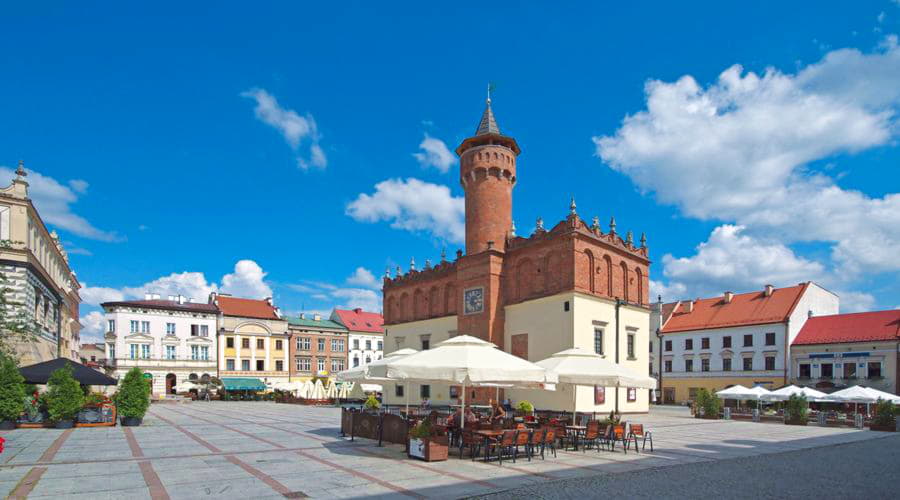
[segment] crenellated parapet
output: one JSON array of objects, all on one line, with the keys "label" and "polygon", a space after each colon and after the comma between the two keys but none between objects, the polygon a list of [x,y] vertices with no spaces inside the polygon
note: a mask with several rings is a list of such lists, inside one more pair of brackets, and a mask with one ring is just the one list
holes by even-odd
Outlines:
[{"label": "crenellated parapet", "polygon": [[649,250],[647,246],[646,236],[642,233],[639,246],[635,244],[629,230],[624,239],[616,232],[614,217],[611,221],[610,231],[606,232],[602,231],[598,222],[598,218],[594,217],[592,224],[588,225],[583,219],[576,214],[572,213],[566,219],[561,221],[548,231],[543,226],[543,220],[539,217],[535,231],[528,237],[512,236],[507,240],[507,251],[511,251],[549,240],[568,236],[572,237],[579,235],[602,246],[609,247],[620,252],[633,255],[643,260],[649,260]]},{"label": "crenellated parapet", "polygon": [[448,276],[455,276],[457,265],[457,261],[444,261],[432,267],[427,267],[421,270],[411,269],[405,273],[401,274],[399,273],[393,277],[386,275],[383,280],[384,291],[387,291],[392,288],[424,283],[445,278]]}]

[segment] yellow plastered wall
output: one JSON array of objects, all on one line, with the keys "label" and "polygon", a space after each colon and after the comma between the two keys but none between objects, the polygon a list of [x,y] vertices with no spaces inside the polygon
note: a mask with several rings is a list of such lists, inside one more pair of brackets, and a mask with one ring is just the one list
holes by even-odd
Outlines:
[{"label": "yellow plastered wall", "polygon": [[664,373],[662,385],[664,394],[667,388],[675,388],[675,403],[684,403],[690,400],[690,388],[703,388],[715,392],[737,384],[747,387],[752,387],[759,384],[768,389],[775,389],[784,385],[784,381],[783,377],[706,377],[684,378],[666,378]]},{"label": "yellow plastered wall", "polygon": [[[386,334],[384,342],[384,351],[385,355],[400,349],[407,348],[421,350],[421,335],[428,335],[430,346],[436,346],[439,342],[449,339],[457,330],[457,315],[443,317],[394,325],[386,325]],[[406,394],[410,405],[417,405],[421,403],[420,392],[420,384],[416,383],[405,384],[404,391],[404,397],[395,397],[395,383],[382,383],[383,390],[382,394],[384,402],[388,404],[406,404]],[[439,384],[430,384],[430,400],[433,404],[440,405],[450,404],[449,385]],[[397,339],[402,339],[399,345]]]}]

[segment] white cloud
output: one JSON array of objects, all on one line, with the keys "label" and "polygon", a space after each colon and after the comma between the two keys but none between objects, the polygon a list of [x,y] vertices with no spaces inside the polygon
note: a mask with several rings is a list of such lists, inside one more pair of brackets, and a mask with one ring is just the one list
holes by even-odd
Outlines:
[{"label": "white cloud", "polygon": [[103,312],[99,311],[92,311],[80,317],[80,322],[82,326],[79,334],[81,339],[81,344],[94,343],[100,343],[104,341],[105,327],[105,317]]},{"label": "white cloud", "polygon": [[255,88],[241,93],[241,97],[252,98],[256,103],[254,113],[259,120],[278,130],[292,149],[298,150],[302,142],[308,140],[310,144],[308,158],[301,156],[297,157],[298,166],[305,170],[311,166],[324,169],[327,165],[327,158],[319,143],[320,139],[316,123],[312,115],[308,113],[304,116],[301,116],[293,110],[282,108],[276,98],[263,89]]},{"label": "white cloud", "polygon": [[405,179],[389,179],[376,184],[374,193],[370,195],[363,193],[346,207],[346,214],[358,221],[371,223],[388,220],[393,228],[415,231],[426,231],[441,239],[456,243],[462,242],[465,238],[464,215],[464,198],[452,196],[450,189],[446,186],[426,182],[413,178]]},{"label": "white cloud", "polygon": [[876,300],[874,296],[868,293],[847,291],[838,291],[837,293],[840,298],[840,312],[845,313],[871,311],[875,306]]},{"label": "white cloud", "polygon": [[[69,186],[63,184],[51,177],[43,175],[38,172],[28,169],[26,180],[29,184],[28,194],[44,221],[48,224],[57,228],[85,238],[103,241],[121,241],[121,237],[114,233],[101,230],[92,225],[89,221],[73,212],[71,206],[78,201],[78,193],[83,194],[87,188],[87,182],[79,180],[70,181]],[[13,169],[6,167],[0,167],[0,185],[5,186],[9,185],[16,175]],[[84,188],[79,191],[76,187]]]},{"label": "white cloud", "polygon": [[883,11],[881,11],[877,16],[877,20],[879,24],[882,24],[884,21],[886,17],[886,13]]},{"label": "white cloud", "polygon": [[83,283],[83,285],[79,292],[83,305],[89,305],[98,306],[102,303],[107,302],[122,301],[125,297],[125,292],[114,288],[104,287],[92,287],[87,285],[87,283]]},{"label": "white cloud", "polygon": [[254,261],[245,259],[237,262],[232,273],[224,274],[221,287],[213,282],[209,282],[203,272],[188,272],[174,273],[160,277],[138,286],[128,286],[120,288],[83,286],[79,293],[84,305],[97,306],[103,302],[142,299],[148,293],[158,294],[164,299],[171,295],[181,295],[196,302],[207,302],[210,292],[219,291],[237,296],[258,299],[272,296],[272,289],[265,280],[266,272]]},{"label": "white cloud", "polygon": [[351,285],[356,285],[365,288],[380,289],[382,285],[382,282],[374,276],[372,272],[365,268],[360,266],[354,272],[351,276],[347,278],[346,282]]},{"label": "white cloud", "polygon": [[630,177],[643,191],[654,192],[660,201],[678,206],[686,216],[733,222],[746,227],[746,233],[780,239],[784,242],[821,241],[832,243],[833,258],[843,276],[900,270],[900,197],[896,192],[877,198],[837,186],[833,178],[809,170],[810,163],[843,153],[854,153],[890,143],[898,129],[896,118],[900,99],[900,52],[896,37],[887,37],[876,51],[868,54],[849,48],[828,52],[821,61],[789,74],[770,68],[761,76],[733,65],[721,74],[717,82],[703,89],[690,75],[673,82],[651,81],[646,84],[647,109],[626,117],[614,136],[594,137],[598,155],[614,169]]},{"label": "white cloud", "polygon": [[789,248],[778,242],[765,242],[743,234],[743,226],[723,225],[714,229],[707,241],[698,245],[696,255],[678,258],[668,254],[662,256],[663,274],[668,280],[667,285],[651,287],[651,293],[678,293],[678,296],[664,295],[663,300],[668,301],[691,297],[715,296],[727,291],[738,292],[762,288],[767,284],[778,286],[790,286],[801,282],[821,279],[825,271],[821,264],[798,256]]},{"label": "white cloud", "polygon": [[431,137],[426,133],[419,147],[422,152],[413,153],[413,158],[414,156],[422,167],[433,167],[439,170],[440,172],[445,173],[456,163],[456,155],[450,151],[442,140]]},{"label": "white cloud", "polygon": [[254,261],[245,259],[237,262],[233,273],[227,274],[222,278],[221,292],[227,293],[238,296],[259,299],[268,297],[272,297],[272,291],[269,285],[265,283],[264,279],[267,273]]},{"label": "white cloud", "polygon": [[88,182],[84,180],[78,179],[74,179],[69,181],[69,186],[76,192],[80,194],[85,194],[89,186]]},{"label": "white cloud", "polygon": [[378,312],[382,310],[382,297],[381,293],[370,289],[350,288],[340,288],[331,292],[331,296],[341,300],[335,307],[342,308],[361,308],[367,311],[374,312]]}]

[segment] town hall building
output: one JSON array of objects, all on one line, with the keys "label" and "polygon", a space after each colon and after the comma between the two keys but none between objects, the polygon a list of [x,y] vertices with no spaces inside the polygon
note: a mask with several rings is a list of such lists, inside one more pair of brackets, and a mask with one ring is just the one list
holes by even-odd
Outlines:
[{"label": "town hall building", "polygon": [[[460,181],[465,192],[465,253],[458,251],[455,260],[449,261],[443,256],[435,266],[426,261],[424,268],[385,274],[384,285],[385,355],[402,348],[427,349],[451,337],[464,334],[480,337],[515,355],[535,362],[576,346],[597,353],[640,374],[648,374],[649,316],[648,290],[650,261],[644,235],[637,244],[630,231],[622,238],[613,218],[605,232],[595,216],[589,224],[579,216],[573,199],[566,218],[547,229],[539,217],[533,235],[517,236],[512,218],[512,192],[518,180],[516,163],[521,150],[515,139],[500,133],[489,99],[474,136],[464,140],[455,151],[460,159]],[[574,395],[571,388],[560,385],[556,391],[508,390],[501,397],[531,401],[539,409],[571,410],[573,397],[579,412],[648,412],[649,391],[630,388],[577,387]],[[383,395],[386,403],[401,404],[405,402],[416,403],[427,397],[435,404],[457,403],[460,387],[414,384],[407,388],[399,384],[386,383]],[[495,388],[474,388],[465,398],[475,404],[485,404],[497,394]]]}]

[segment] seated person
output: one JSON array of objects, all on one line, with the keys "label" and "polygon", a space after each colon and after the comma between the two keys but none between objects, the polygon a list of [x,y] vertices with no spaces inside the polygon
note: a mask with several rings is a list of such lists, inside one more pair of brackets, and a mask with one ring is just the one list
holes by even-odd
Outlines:
[{"label": "seated person", "polygon": [[491,422],[497,422],[502,421],[507,415],[505,410],[499,405],[497,401],[490,400],[491,408]]},{"label": "seated person", "polygon": [[430,402],[428,398],[424,398],[421,403],[420,405],[420,409],[423,410],[429,410],[431,406]]},{"label": "seated person", "polygon": [[470,407],[467,407],[465,413],[465,420],[467,424],[473,424],[478,422],[478,418],[476,414],[474,413]]}]

